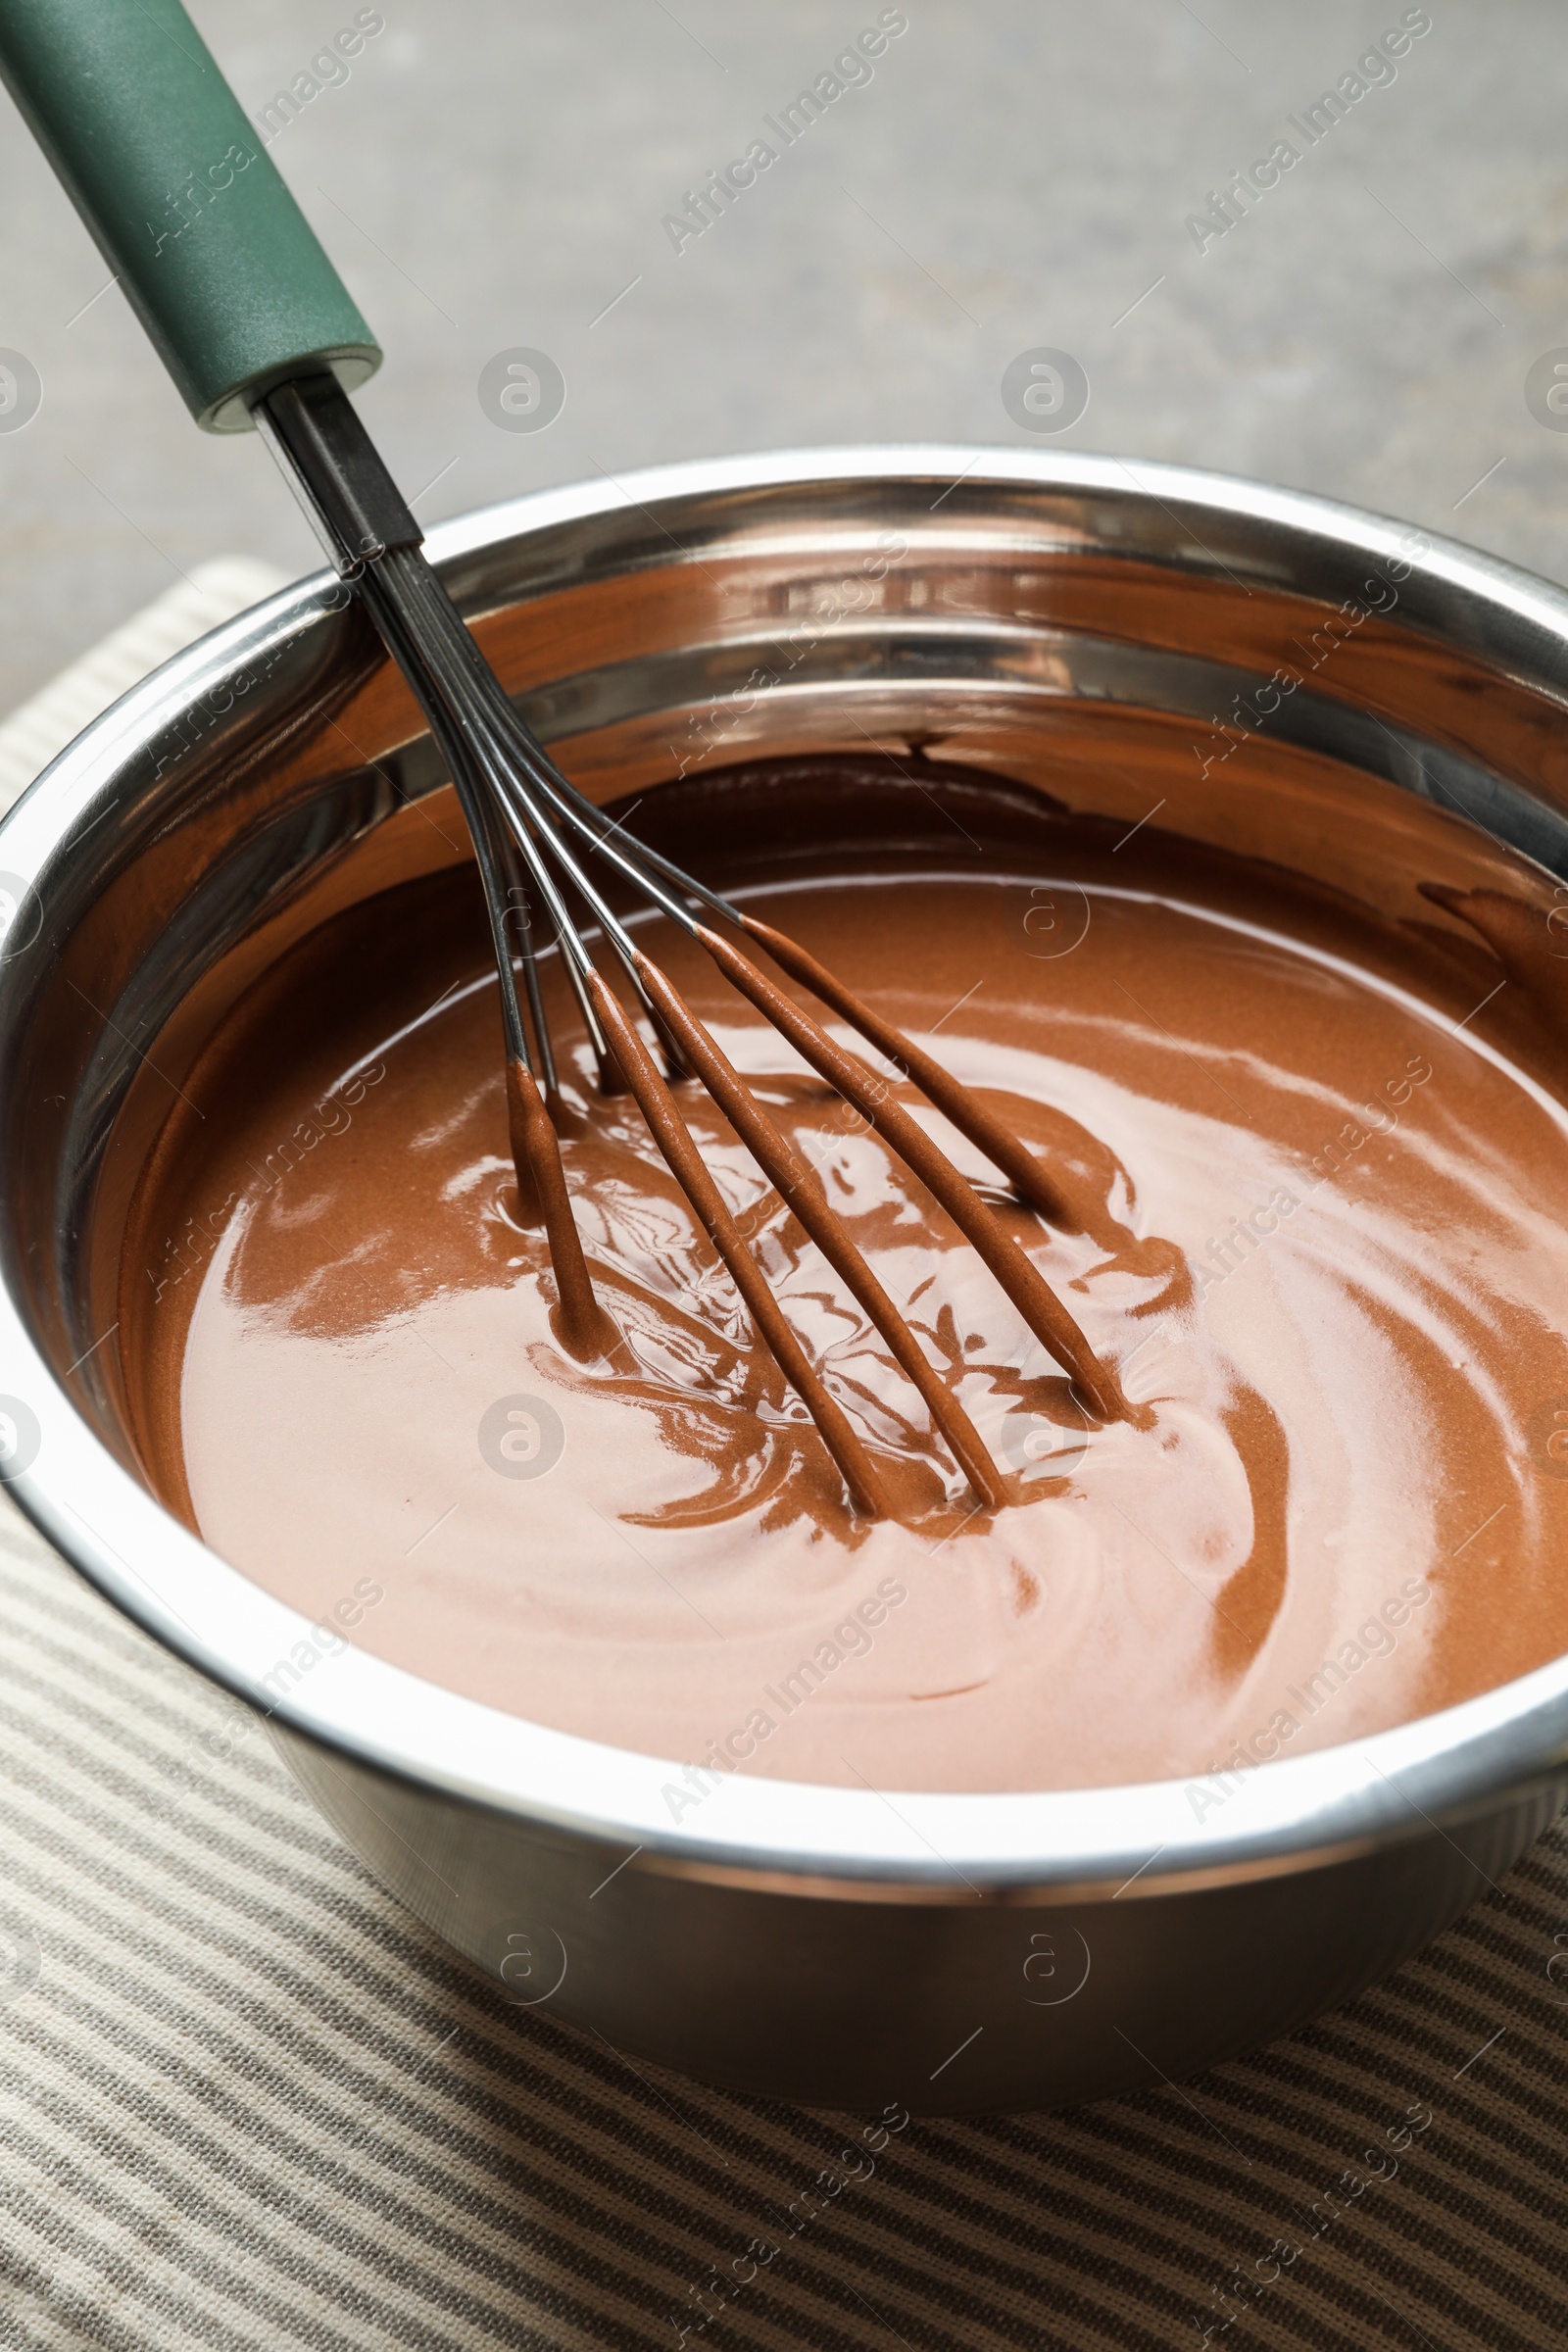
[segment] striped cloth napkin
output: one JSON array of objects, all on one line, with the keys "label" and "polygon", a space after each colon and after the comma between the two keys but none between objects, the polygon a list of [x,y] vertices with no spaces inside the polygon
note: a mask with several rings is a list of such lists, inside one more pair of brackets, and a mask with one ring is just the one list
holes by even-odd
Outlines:
[{"label": "striped cloth napkin", "polygon": [[[380,1890],[294,1787],[260,1727],[237,1736],[232,1706],[82,1586],[0,1496],[0,2346],[7,2352],[357,2352],[726,2345],[790,2352],[1181,2347],[1568,2347],[1568,2222],[1562,2198],[1568,2085],[1568,1839],[1554,1828],[1485,1901],[1386,1984],[1283,2043],[1193,2082],[1068,2114],[909,2124],[811,2225],[789,2236],[785,2210],[838,2162],[844,2121],[707,2088],[634,2061],[599,2036],[510,2003]],[[265,567],[231,558],[160,600],[0,728],[0,805],[133,677],[277,582]]]}]

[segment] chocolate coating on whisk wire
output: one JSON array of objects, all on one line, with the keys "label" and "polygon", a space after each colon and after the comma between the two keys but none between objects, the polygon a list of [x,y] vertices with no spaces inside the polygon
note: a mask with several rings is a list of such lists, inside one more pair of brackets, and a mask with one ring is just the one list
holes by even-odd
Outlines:
[{"label": "chocolate coating on whisk wire", "polygon": [[733,916],[747,934],[764,948],[774,962],[841,1015],[902,1071],[1004,1175],[1015,1194],[1060,1231],[1076,1231],[1076,1219],[1061,1189],[1052,1179],[1049,1171],[994,1114],[939,1062],[879,1014],[795,941],[767,924],[737,908]]},{"label": "chocolate coating on whisk wire", "polygon": [[844,1478],[857,1507],[873,1518],[887,1515],[889,1502],[868,1451],[808,1360],[751,1253],[642,1040],[601,974],[591,970],[587,984],[645,1119],[672,1173],[734,1280],[757,1328],[781,1369],[808,1406]]},{"label": "chocolate coating on whisk wire", "polygon": [[572,1214],[557,1135],[545,1099],[525,1062],[509,1055],[506,1069],[510,1139],[517,1180],[519,1222],[525,1226],[544,1226],[560,1298],[555,1316],[558,1336],[569,1353],[581,1358],[611,1353],[620,1343],[618,1329],[596,1298]]},{"label": "chocolate coating on whisk wire", "polygon": [[[1069,1371],[1089,1410],[1102,1421],[1134,1417],[1111,1373],[1101,1363],[1078,1325],[973,1187],[879,1079],[840,1047],[749,959],[708,926],[699,924],[695,936],[733,984],[872,1124],[963,1232],[1040,1340]],[[889,1031],[906,1061],[911,1051],[897,1031]],[[789,945],[776,931],[770,939]]]},{"label": "chocolate coating on whisk wire", "polygon": [[650,958],[638,956],[645,983],[684,1046],[691,1064],[765,1174],[886,1341],[897,1363],[915,1387],[977,1495],[987,1507],[998,1508],[1004,1498],[1001,1479],[968,1414],[928,1362],[910,1329],[850,1237],[843,1221],[830,1207],[819,1178],[787,1143],[710,1034],[692,1014],[666,977]]}]

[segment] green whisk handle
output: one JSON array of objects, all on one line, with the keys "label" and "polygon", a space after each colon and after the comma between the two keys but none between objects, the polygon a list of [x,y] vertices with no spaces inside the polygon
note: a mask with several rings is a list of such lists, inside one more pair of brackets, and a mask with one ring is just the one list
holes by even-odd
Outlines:
[{"label": "green whisk handle", "polygon": [[125,292],[200,426],[218,432],[250,427],[249,400],[267,387],[312,368],[331,367],[347,390],[366,380],[381,362],[379,347],[178,0],[0,0],[0,74]]}]

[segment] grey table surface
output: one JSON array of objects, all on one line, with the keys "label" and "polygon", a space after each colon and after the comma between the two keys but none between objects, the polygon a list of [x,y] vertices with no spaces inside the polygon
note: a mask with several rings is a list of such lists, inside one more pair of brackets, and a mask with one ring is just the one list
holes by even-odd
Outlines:
[{"label": "grey table surface", "polygon": [[[1405,515],[1563,577],[1568,440],[1534,420],[1522,390],[1530,364],[1568,336],[1568,161],[1559,119],[1568,28],[1544,0],[1432,0],[1431,27],[1236,228],[1199,252],[1186,219],[1408,13],[1399,2],[1169,0],[906,0],[907,29],[712,226],[675,251],[662,220],[881,15],[880,0],[803,0],[777,7],[701,1],[390,0],[346,79],[308,99],[270,149],[384,340],[388,362],[362,407],[425,519],[557,482],[686,456],[845,440],[963,439],[1027,444],[1000,398],[1006,364],[1026,348],[1064,348],[1088,373],[1091,401],[1061,444],[1233,468]],[[32,361],[44,394],[33,421],[0,438],[0,710],[205,556],[241,549],[304,569],[315,549],[259,445],[199,436],[7,101],[2,98],[3,343]],[[193,13],[249,111],[263,110],[358,13],[348,0],[195,0]],[[516,346],[545,350],[565,377],[565,409],[545,431],[498,430],[476,397],[484,363]]]},{"label": "grey table surface", "polygon": [[[1558,122],[1568,24],[1539,0],[1435,1],[1392,80],[1365,91],[1242,224],[1199,250],[1187,220],[1410,11],[1388,5],[906,0],[906,28],[716,223],[675,249],[663,220],[883,14],[879,0],[766,8],[665,1],[388,0],[347,78],[306,97],[271,150],[387,344],[363,409],[426,519],[598,471],[767,445],[936,438],[1029,445],[1000,393],[1010,361],[1039,346],[1072,353],[1092,395],[1060,445],[1230,467],[1405,515],[1563,579],[1568,445],[1526,406],[1526,373],[1568,337],[1568,172]],[[377,1890],[218,1697],[123,1625],[0,1509],[0,2346],[164,2350],[675,2344],[704,2288],[841,2145],[838,2123],[680,2083],[545,2019],[520,2018]],[[1418,1962],[1334,2019],[1198,2082],[1080,2113],[911,2130],[852,2217],[793,2243],[712,2339],[769,2347],[1164,2346],[1218,2333],[1282,2346],[1545,2347],[1563,2342],[1563,1976],[1568,1845],[1560,1828]],[[206,559],[239,551],[305,569],[316,550],[258,444],[198,436],[3,97],[0,344],[37,368],[42,405],[0,443],[0,712]],[[196,0],[193,13],[250,110],[263,110],[359,12],[348,0]],[[547,430],[501,430],[478,398],[485,364],[520,346],[550,354],[567,393]],[[1321,2199],[1371,2139],[1407,2146],[1399,2174],[1324,2229]]]}]

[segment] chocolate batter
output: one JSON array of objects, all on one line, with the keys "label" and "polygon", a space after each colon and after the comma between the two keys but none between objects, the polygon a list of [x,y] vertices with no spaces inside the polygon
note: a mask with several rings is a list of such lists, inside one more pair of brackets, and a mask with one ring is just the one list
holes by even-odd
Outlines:
[{"label": "chocolate batter", "polygon": [[[1568,1426],[1568,1120],[1542,1083],[1434,1007],[1456,934],[1382,926],[1246,861],[1195,858],[1151,825],[1112,862],[1030,791],[919,762],[782,761],[650,796],[634,826],[793,937],[977,1091],[1040,1162],[1058,1211],[1049,1226],[894,1072],[888,1090],[995,1201],[1133,1408],[1110,1420],[1094,1411],[927,1191],[697,951],[656,917],[633,927],[762,1100],[997,1459],[998,1498],[983,1505],[890,1350],[698,1085],[675,1089],[727,1210],[891,1497],[896,1517],[856,1511],[816,1427],[764,1349],[629,1096],[603,1101],[554,956],[546,984],[570,1077],[563,1157],[591,1274],[614,1333],[601,1354],[564,1345],[544,1236],[518,1220],[493,973],[470,877],[452,873],[384,895],[314,934],[248,995],[196,1069],[144,1180],[124,1267],[122,1357],[143,1451],[159,1490],[219,1551],[274,1592],[395,1663],[530,1719],[674,1759],[667,1803],[678,1819],[721,1769],[889,1788],[1048,1788],[1187,1775],[1350,1739],[1490,1688],[1568,1647],[1568,1487],[1549,1441]],[[1568,991],[1544,918],[1502,894],[1432,890],[1434,905],[1466,923],[1560,1024]]]}]

